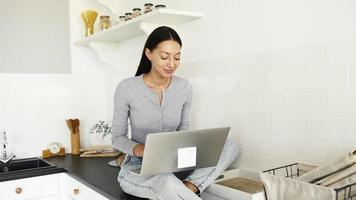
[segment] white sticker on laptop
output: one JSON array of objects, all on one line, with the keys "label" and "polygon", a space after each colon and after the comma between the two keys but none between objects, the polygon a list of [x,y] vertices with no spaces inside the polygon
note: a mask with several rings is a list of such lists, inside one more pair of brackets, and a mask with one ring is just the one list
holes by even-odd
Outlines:
[{"label": "white sticker on laptop", "polygon": [[179,148],[178,151],[178,168],[183,168],[192,167],[196,166],[196,160],[197,148],[195,147],[188,147],[184,148]]}]

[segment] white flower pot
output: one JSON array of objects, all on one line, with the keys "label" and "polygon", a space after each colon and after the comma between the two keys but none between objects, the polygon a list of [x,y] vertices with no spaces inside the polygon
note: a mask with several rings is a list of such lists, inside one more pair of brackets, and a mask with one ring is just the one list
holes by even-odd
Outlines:
[{"label": "white flower pot", "polygon": [[90,143],[92,146],[103,145],[112,145],[111,139],[111,135],[107,135],[104,137],[100,134],[93,134],[89,133],[89,139]]}]

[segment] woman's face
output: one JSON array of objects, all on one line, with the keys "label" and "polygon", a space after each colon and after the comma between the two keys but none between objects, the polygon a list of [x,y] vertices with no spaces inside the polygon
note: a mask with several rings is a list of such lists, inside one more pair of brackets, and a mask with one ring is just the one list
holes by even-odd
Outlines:
[{"label": "woman's face", "polygon": [[156,48],[151,51],[148,49],[145,50],[145,53],[148,59],[151,61],[152,65],[152,70],[154,70],[159,75],[164,78],[167,78],[172,77],[175,71],[178,67],[180,63],[180,54],[181,46],[176,41],[172,40],[167,40],[158,44]]}]

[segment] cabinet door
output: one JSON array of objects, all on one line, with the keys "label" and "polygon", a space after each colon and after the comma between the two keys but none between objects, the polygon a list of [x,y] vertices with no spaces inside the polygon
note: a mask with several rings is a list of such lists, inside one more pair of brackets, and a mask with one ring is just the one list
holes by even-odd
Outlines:
[{"label": "cabinet door", "polygon": [[37,199],[43,197],[58,195],[59,189],[58,191],[59,186],[58,181],[58,174],[52,174],[54,175],[49,175],[27,178],[14,180],[2,182],[0,182],[0,189],[1,199],[12,200],[18,200]]},{"label": "cabinet door", "polygon": [[91,199],[100,200],[108,200],[107,198],[93,190],[87,186],[68,175],[66,174],[61,174],[64,176],[60,177],[64,179],[64,190],[65,194],[75,200],[87,200]]},{"label": "cabinet door", "polygon": [[[49,196],[40,198],[32,199],[30,200],[63,200],[59,198],[61,197],[58,195],[52,195],[54,196]],[[70,200],[72,199],[67,199]]]}]

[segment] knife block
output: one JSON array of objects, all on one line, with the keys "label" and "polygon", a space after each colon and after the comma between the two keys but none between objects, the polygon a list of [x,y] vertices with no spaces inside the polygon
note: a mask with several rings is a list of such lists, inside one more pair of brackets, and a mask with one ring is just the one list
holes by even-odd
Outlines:
[{"label": "knife block", "polygon": [[80,153],[79,148],[80,150],[80,133],[79,129],[80,123],[78,119],[68,119],[70,120],[66,120],[66,122],[71,133],[70,132],[71,140],[71,146],[72,154],[75,155],[79,155]]},{"label": "knife block", "polygon": [[71,144],[72,154],[75,155],[79,155],[80,153],[79,148],[80,150],[80,136],[79,127],[73,132],[71,132]]}]

